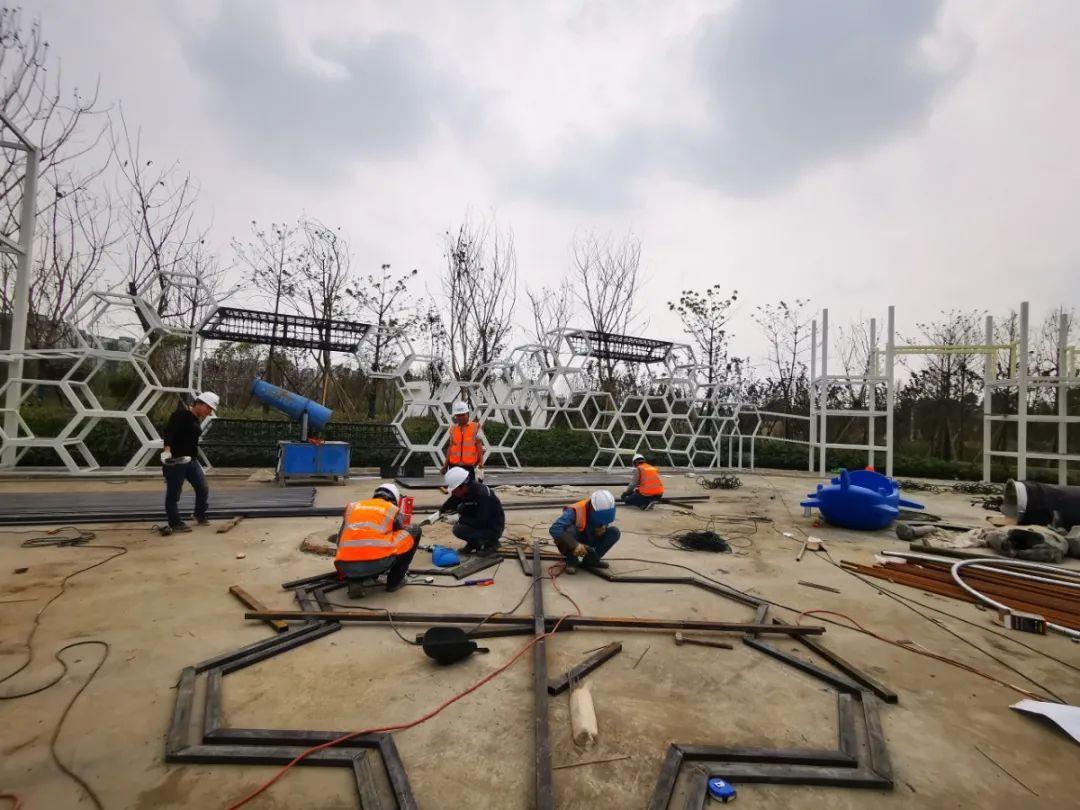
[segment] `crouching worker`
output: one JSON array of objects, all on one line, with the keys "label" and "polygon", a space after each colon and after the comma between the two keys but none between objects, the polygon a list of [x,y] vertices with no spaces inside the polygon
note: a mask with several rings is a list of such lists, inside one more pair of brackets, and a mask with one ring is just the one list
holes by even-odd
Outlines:
[{"label": "crouching worker", "polygon": [[616,509],[614,496],[609,491],[601,490],[593,493],[589,499],[583,500],[565,508],[561,516],[548,530],[566,559],[566,573],[575,575],[578,565],[588,568],[608,568],[609,564],[600,559],[619,541],[620,531],[614,524]]},{"label": "crouching worker", "polygon": [[632,460],[634,467],[632,478],[627,488],[621,495],[621,499],[625,504],[647,510],[652,504],[661,500],[664,494],[664,487],[658,470],[646,461],[644,455],[636,454]]},{"label": "crouching worker", "polygon": [[466,554],[486,554],[495,552],[499,545],[499,539],[505,530],[505,517],[502,505],[492,488],[471,478],[471,471],[461,467],[452,467],[445,473],[444,482],[450,496],[439,509],[441,513],[457,512],[459,517],[452,530],[455,537],[464,540],[466,544],[461,551]]},{"label": "crouching worker", "polygon": [[393,592],[402,587],[410,564],[415,554],[422,533],[418,526],[404,526],[404,517],[398,505],[400,497],[397,487],[392,484],[383,484],[376,488],[371,499],[351,503],[346,507],[344,519],[338,536],[335,566],[340,575],[348,582],[350,596],[362,596],[362,583],[375,579],[380,574],[386,573],[386,591]]}]

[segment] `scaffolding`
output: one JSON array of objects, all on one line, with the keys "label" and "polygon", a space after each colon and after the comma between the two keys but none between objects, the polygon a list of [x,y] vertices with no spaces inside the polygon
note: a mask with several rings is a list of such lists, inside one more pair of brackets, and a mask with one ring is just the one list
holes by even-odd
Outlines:
[{"label": "scaffolding", "polygon": [[286,313],[274,313],[230,307],[217,307],[199,329],[199,335],[205,339],[230,341],[324,351],[356,353],[371,328],[370,324],[297,315]]},{"label": "scaffolding", "polygon": [[648,364],[664,362],[674,344],[670,342],[627,335],[589,330],[573,330],[565,333],[565,337],[575,353],[597,359],[641,363]]}]

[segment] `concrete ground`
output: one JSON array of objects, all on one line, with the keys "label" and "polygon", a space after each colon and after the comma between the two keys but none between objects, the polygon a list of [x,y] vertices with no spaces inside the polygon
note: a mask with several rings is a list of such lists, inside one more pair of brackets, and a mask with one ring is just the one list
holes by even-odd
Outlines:
[{"label": "concrete ground", "polygon": [[[32,621],[70,573],[118,552],[100,545],[123,547],[128,553],[76,577],[41,616],[29,667],[0,686],[0,693],[28,691],[61,674],[52,652],[73,641],[99,639],[111,645],[103,665],[69,712],[56,744],[57,756],[91,785],[107,808],[224,807],[274,774],[269,767],[165,765],[162,749],[181,667],[268,636],[267,626],[248,620],[227,587],[238,583],[273,607],[296,609],[280,582],[329,570],[328,560],[298,550],[304,538],[322,539],[336,529],[337,518],[247,520],[224,535],[204,529],[164,539],[143,524],[91,527],[98,535],[89,548],[22,548],[19,543],[41,531],[0,531],[0,678],[23,664]],[[561,808],[644,807],[669,742],[751,746],[834,748],[837,743],[835,694],[815,680],[736,642],[734,651],[675,646],[670,632],[569,632],[548,642],[549,671],[561,673],[592,649],[620,639],[624,651],[590,676],[601,735],[595,748],[581,752],[571,743],[567,695],[551,699],[552,749],[555,766],[613,757],[626,759],[555,770],[556,805]],[[992,654],[1073,704],[1080,704],[1078,672],[992,634],[934,612],[931,622],[811,553],[795,563],[798,542],[781,534],[802,529],[825,539],[834,558],[872,563],[875,551],[905,548],[893,535],[813,528],[797,504],[818,479],[805,474],[744,474],[740,490],[716,492],[689,517],[665,506],[646,513],[619,509],[623,539],[608,556],[617,572],[682,573],[677,569],[622,558],[675,562],[796,610],[825,609],[845,613],[885,637],[908,640],[1036,692],[1042,691],[988,656]],[[991,681],[832,624],[821,641],[899,692],[900,703],[883,709],[882,721],[894,767],[895,790],[890,793],[837,788],[740,786],[740,802],[763,808],[935,807],[996,808],[1075,806],[1080,790],[1080,746],[1057,729],[1008,708],[1022,696]],[[413,719],[495,669],[526,643],[521,636],[486,640],[490,653],[441,669],[386,628],[347,625],[344,630],[225,678],[224,711],[227,725],[308,729],[357,729]],[[533,765],[531,656],[526,655],[506,673],[423,725],[394,736],[421,808],[531,808]],[[55,686],[32,696],[0,702],[0,792],[18,793],[25,808],[90,807],[90,799],[52,763],[48,746],[62,712],[101,659],[102,648],[87,644],[64,653],[70,671]],[[752,610],[696,588],[608,583],[582,572],[557,582],[588,614],[748,621]],[[369,596],[364,603],[406,611],[485,613],[514,606],[530,585],[514,561],[498,568],[494,587],[451,589],[419,586]],[[341,769],[297,768],[249,806],[351,808],[357,805],[351,774]],[[716,517],[716,528],[738,547],[732,556],[674,550],[664,535],[703,524],[700,517]],[[0,498],[17,498],[20,491],[154,489],[160,482],[145,479],[128,482],[2,481]],[[545,538],[556,509],[509,511],[509,536]],[[952,494],[921,497],[929,510],[953,520],[977,524],[987,513]],[[991,615],[971,605],[883,583],[887,587],[988,628]],[[1080,667],[1080,647],[1061,637],[1022,635],[1022,641]],[[346,487],[320,487],[317,503],[332,506],[370,493],[373,480],[355,480]],[[573,607],[545,583],[547,613],[570,612]],[[694,481],[671,475],[668,492],[701,494]],[[444,523],[425,531],[424,542],[452,541]],[[212,477],[212,487],[271,486]],[[797,585],[800,578],[841,590],[837,594]],[[413,492],[419,505],[436,504],[437,492]],[[984,648],[982,653],[948,635],[947,627]],[[805,647],[778,639],[778,646],[806,657]],[[777,609],[772,614],[793,620],[796,613]]]}]

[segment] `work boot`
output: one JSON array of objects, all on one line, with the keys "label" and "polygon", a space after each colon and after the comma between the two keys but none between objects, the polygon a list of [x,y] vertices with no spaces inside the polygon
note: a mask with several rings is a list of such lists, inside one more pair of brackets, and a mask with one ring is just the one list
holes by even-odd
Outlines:
[{"label": "work boot", "polygon": [[498,553],[499,545],[497,542],[484,545],[479,548],[476,553],[481,556],[490,556]]},{"label": "work boot", "polygon": [[586,559],[582,563],[582,567],[593,569],[606,569],[611,568],[609,564],[601,559],[591,560]]},{"label": "work boot", "polygon": [[578,567],[576,564],[566,563],[564,573],[570,575],[574,575],[577,573]]},{"label": "work boot", "polygon": [[170,533],[186,533],[192,531],[190,527],[185,522],[181,522],[177,524],[170,524],[168,528],[170,529]]},{"label": "work boot", "polygon": [[196,523],[201,526],[206,526],[211,524],[211,521],[206,517],[196,518]]},{"label": "work boot", "polygon": [[347,584],[347,593],[349,598],[354,599],[360,599],[364,597],[365,593],[365,589],[362,582],[356,581],[349,581]]},{"label": "work boot", "polygon": [[402,588],[407,584],[405,580],[401,579],[393,582],[387,580],[386,587],[386,592],[391,593],[396,591]]},{"label": "work boot", "polygon": [[460,549],[458,553],[462,555],[473,555],[478,553],[478,547],[471,543],[466,543],[466,545]]}]

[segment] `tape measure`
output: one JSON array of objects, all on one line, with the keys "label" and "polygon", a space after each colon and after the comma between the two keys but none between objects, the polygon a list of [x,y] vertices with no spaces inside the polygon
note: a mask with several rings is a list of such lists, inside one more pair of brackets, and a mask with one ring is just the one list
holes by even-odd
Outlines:
[{"label": "tape measure", "polygon": [[708,785],[709,795],[723,803],[727,803],[736,799],[737,794],[735,788],[723,779],[718,777],[709,778]]}]

